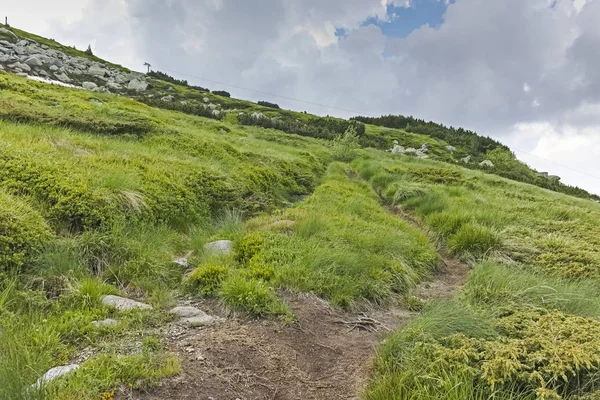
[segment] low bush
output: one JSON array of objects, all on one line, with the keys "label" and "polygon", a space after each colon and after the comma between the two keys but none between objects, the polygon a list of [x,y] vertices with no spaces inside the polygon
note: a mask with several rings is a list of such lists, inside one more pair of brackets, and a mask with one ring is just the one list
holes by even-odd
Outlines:
[{"label": "low bush", "polygon": [[449,238],[447,245],[450,250],[453,254],[464,256],[469,255],[476,257],[481,257],[493,251],[501,248],[502,242],[498,234],[483,226],[473,223],[463,223],[455,234]]},{"label": "low bush", "polygon": [[232,310],[245,312],[255,317],[268,316],[280,316],[291,317],[291,312],[285,303],[279,299],[273,289],[268,286],[265,282],[258,279],[247,279],[239,274],[235,274],[223,281],[220,293],[220,297]]},{"label": "low bush", "polygon": [[203,265],[195,269],[184,281],[184,287],[186,291],[203,296],[211,296],[217,294],[220,289],[222,282],[226,279],[229,274],[229,270],[227,267],[220,265],[206,264],[208,265]]},{"label": "low bush", "polygon": [[261,106],[277,109],[280,109],[280,107],[278,104],[269,102],[267,101],[258,101],[257,104]]},{"label": "low bush", "polygon": [[210,93],[217,95],[224,97],[228,97],[227,98],[231,97],[231,94],[229,92],[222,90],[215,90]]}]

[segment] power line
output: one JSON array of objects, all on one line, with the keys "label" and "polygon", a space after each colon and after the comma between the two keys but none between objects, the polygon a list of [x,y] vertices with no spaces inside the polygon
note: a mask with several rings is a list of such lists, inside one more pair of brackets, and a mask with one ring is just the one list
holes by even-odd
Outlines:
[{"label": "power line", "polygon": [[[225,86],[256,93],[288,100],[311,105],[352,113],[356,115],[363,115],[377,118],[378,116],[353,110],[317,103],[285,96],[275,94],[230,84],[207,78],[197,76],[177,71],[162,68],[162,70],[175,74],[177,74]],[[592,175],[588,173],[562,164],[533,154],[519,149],[513,148],[514,150],[534,157],[547,162],[557,165],[593,178],[600,181],[600,177]]]}]

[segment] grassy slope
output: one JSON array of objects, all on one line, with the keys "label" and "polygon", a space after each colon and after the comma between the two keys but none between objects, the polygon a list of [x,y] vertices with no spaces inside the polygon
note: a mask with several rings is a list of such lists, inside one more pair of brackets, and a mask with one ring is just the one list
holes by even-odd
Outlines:
[{"label": "grassy slope", "polygon": [[407,329],[396,333],[380,350],[375,378],[366,397],[375,400],[383,399],[488,398],[494,394],[498,398],[571,398],[597,389],[597,372],[600,365],[598,346],[600,302],[595,294],[600,288],[600,207],[593,202],[574,198],[496,177],[430,161],[398,159],[372,152],[368,158],[354,162],[358,173],[378,191],[386,202],[397,205],[416,216],[455,254],[473,263],[474,268],[461,295],[453,302],[430,305],[424,314]]}]

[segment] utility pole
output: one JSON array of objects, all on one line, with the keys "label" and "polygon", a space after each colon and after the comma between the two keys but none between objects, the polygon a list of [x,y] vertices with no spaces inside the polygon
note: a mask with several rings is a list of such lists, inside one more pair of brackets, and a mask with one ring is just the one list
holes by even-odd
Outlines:
[{"label": "utility pole", "polygon": [[144,66],[147,66],[148,70],[147,72],[149,73],[150,72],[151,64],[150,65],[147,61],[146,63],[145,61]]},{"label": "utility pole", "polygon": [[9,17],[5,16],[5,26],[8,26],[8,19],[7,18]]}]

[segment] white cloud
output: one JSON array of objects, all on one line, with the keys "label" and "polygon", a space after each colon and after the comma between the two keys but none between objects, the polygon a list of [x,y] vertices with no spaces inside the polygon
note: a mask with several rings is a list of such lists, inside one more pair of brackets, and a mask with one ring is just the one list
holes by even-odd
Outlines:
[{"label": "white cloud", "polygon": [[525,93],[529,93],[531,89],[529,85],[526,83],[524,83],[523,86],[523,90]]}]

